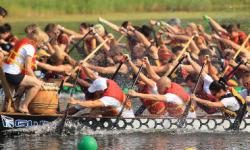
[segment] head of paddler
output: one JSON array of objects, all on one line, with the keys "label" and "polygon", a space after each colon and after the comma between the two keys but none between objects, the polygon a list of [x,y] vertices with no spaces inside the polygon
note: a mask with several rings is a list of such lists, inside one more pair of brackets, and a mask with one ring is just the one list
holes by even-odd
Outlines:
[{"label": "head of paddler", "polygon": [[132,55],[135,59],[136,58],[140,59],[144,57],[144,54],[146,50],[144,46],[145,45],[140,44],[142,43],[138,43],[133,47],[132,51]]},{"label": "head of paddler", "polygon": [[48,34],[51,39],[55,39],[56,40],[60,34],[61,33],[60,28],[62,26],[52,23],[48,24],[47,24],[44,29],[44,31]]},{"label": "head of paddler", "polygon": [[49,40],[49,38],[47,34],[39,28],[37,28],[34,30],[29,34],[27,36],[30,40],[34,41],[37,47],[43,47]]},{"label": "head of paddler", "polygon": [[165,94],[166,89],[171,87],[171,81],[168,77],[164,76],[163,76],[155,83],[157,84],[158,92],[161,94]]},{"label": "head of paddler", "polygon": [[26,34],[29,34],[37,28],[38,28],[37,24],[30,24],[26,26],[24,30]]},{"label": "head of paddler", "polygon": [[212,54],[210,50],[208,49],[201,49],[198,55],[199,57],[199,62],[202,64],[204,64],[207,59],[207,57],[211,58],[212,56]]},{"label": "head of paddler", "polygon": [[2,20],[6,17],[8,13],[6,9],[0,6],[0,22],[2,22]]},{"label": "head of paddler", "polygon": [[0,39],[4,39],[4,40],[8,38],[10,36],[11,32],[11,25],[7,23],[6,23],[0,26]]},{"label": "head of paddler", "polygon": [[212,95],[219,99],[223,96],[225,96],[227,93],[226,86],[222,83],[218,81],[214,81],[210,84],[209,89]]},{"label": "head of paddler", "polygon": [[[196,73],[192,73],[188,75],[185,80],[187,88],[188,87],[192,92],[194,90],[195,86],[196,82],[197,84],[198,74]],[[199,82],[197,86],[197,90],[196,91],[204,89],[202,87],[202,83],[204,82]]]},{"label": "head of paddler", "polygon": [[79,29],[80,33],[84,35],[85,34],[88,32],[89,32],[91,26],[92,28],[93,26],[94,25],[84,22],[83,21],[80,25]]},{"label": "head of paddler", "polygon": [[232,39],[233,39],[239,36],[238,32],[239,30],[238,25],[236,24],[231,24],[226,27],[228,28],[226,28],[231,38]]},{"label": "head of paddler", "polygon": [[93,81],[93,82],[88,89],[89,92],[91,93],[95,93],[96,96],[96,94],[98,95],[102,95],[108,87],[107,82],[105,78],[97,78],[97,79]]}]

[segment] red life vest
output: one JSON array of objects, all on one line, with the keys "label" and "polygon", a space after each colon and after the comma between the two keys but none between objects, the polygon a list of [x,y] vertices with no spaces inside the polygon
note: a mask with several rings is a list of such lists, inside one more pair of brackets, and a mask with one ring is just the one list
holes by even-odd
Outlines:
[{"label": "red life vest", "polygon": [[[122,90],[116,82],[112,80],[107,80],[107,88],[103,94],[102,96],[107,96],[112,97],[119,101],[121,104],[125,101],[126,97],[126,96],[123,92]],[[112,107],[108,108],[105,108],[105,115],[112,116],[117,115],[118,113],[117,109],[116,109]],[[132,105],[131,103],[132,102],[128,100],[125,105],[125,108],[130,109]]]},{"label": "red life vest", "polygon": [[[247,36],[244,32],[240,31],[238,32],[238,36],[232,37],[232,39],[231,40],[237,44],[242,45],[245,40],[247,37]],[[249,46],[249,42],[247,42],[245,46],[245,47]]]},{"label": "red life vest", "polygon": [[[145,105],[147,109],[150,113],[150,114],[157,115],[164,115],[166,112],[165,106],[165,102],[158,101],[154,101],[145,99],[141,99],[141,100],[143,104],[144,105]],[[152,94],[152,92],[150,92],[150,90],[148,86],[144,86],[142,90],[139,92],[147,94]]]},{"label": "red life vest", "polygon": [[[22,57],[19,53],[19,52],[22,48],[24,46],[28,44],[33,45],[35,49],[36,50],[35,43],[27,38],[25,38],[17,42],[17,44],[16,44],[14,49],[11,50],[9,55],[7,59],[4,62],[7,64],[15,64],[20,67],[20,70],[21,68],[23,74],[26,74],[26,71],[23,64],[18,63],[18,62],[15,60],[19,57],[23,58]],[[34,58],[33,56],[32,59],[32,66],[31,66],[33,70],[36,68],[36,51],[35,52]],[[23,59],[25,59],[24,57]]]},{"label": "red life vest", "polygon": [[[174,94],[178,96],[182,99],[184,103],[187,103],[190,99],[190,98],[189,94],[185,91],[183,87],[176,83],[172,82],[171,83],[171,87],[166,89],[165,92],[166,93],[170,93]],[[165,103],[166,109],[170,116],[180,116],[184,111],[184,105],[178,105],[174,103]]]}]

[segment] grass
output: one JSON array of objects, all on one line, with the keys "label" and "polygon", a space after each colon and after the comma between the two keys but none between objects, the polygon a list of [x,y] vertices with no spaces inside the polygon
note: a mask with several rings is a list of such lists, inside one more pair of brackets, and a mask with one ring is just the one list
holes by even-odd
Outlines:
[{"label": "grass", "polygon": [[184,23],[193,21],[201,24],[206,25],[204,21],[202,20],[202,16],[206,14],[214,18],[222,23],[227,23],[236,22],[242,24],[242,29],[249,32],[249,23],[248,14],[244,11],[240,11],[236,12],[153,12],[147,13],[143,12],[137,13],[120,13],[98,14],[85,14],[81,15],[77,14],[73,15],[63,15],[45,16],[39,17],[35,15],[33,16],[23,18],[23,17],[10,16],[6,18],[6,22],[9,22],[12,26],[13,31],[16,35],[20,36],[24,36],[24,32],[23,30],[28,24],[35,23],[43,28],[47,23],[58,23],[63,25],[69,28],[74,30],[78,30],[78,26],[82,21],[86,22],[97,23],[98,17],[102,17],[112,21],[117,24],[121,24],[121,22],[125,20],[129,20],[138,25],[147,24],[149,19],[157,19],[159,20],[164,19],[166,20],[170,18],[177,17],[182,19]]},{"label": "grass", "polygon": [[26,14],[25,16],[33,15],[35,14],[43,16],[43,15],[60,14],[92,14],[101,13],[128,12],[161,12],[188,11],[221,11],[221,10],[225,11],[248,10],[250,7],[250,0],[62,0],[1,0],[0,6],[6,7],[9,11],[11,15],[16,16],[22,16]]}]

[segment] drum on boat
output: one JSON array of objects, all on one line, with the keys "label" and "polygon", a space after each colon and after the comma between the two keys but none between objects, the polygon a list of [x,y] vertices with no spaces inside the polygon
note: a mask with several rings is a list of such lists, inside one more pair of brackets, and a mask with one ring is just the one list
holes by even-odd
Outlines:
[{"label": "drum on boat", "polygon": [[29,105],[29,112],[32,114],[55,114],[57,113],[58,103],[58,93],[57,95],[58,87],[53,83],[44,83],[41,88],[37,95],[36,96],[31,102]]}]

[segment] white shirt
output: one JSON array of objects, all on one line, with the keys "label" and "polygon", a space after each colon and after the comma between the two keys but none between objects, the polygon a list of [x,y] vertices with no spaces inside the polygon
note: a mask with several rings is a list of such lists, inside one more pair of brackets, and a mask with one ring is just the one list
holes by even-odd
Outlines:
[{"label": "white shirt", "polygon": [[[34,57],[35,53],[35,51],[36,51],[34,46],[30,44],[28,44],[24,45],[24,46],[20,48],[19,53],[20,56],[17,56],[16,58],[16,62],[22,66],[24,66],[25,62],[25,58],[28,56]],[[4,63],[3,66],[3,71],[6,73],[12,74],[16,75],[21,73],[22,69],[21,71],[22,67],[21,69],[17,64],[8,64]]]},{"label": "white shirt", "polygon": [[210,76],[206,74],[206,76],[204,78],[203,90],[208,94],[211,95],[211,93],[209,89],[210,84],[214,81],[211,76]]},{"label": "white shirt", "polygon": [[[100,98],[100,100],[104,105],[106,107],[110,106],[117,109],[118,112],[120,112],[122,108],[122,104],[119,102],[120,101],[112,97],[107,96],[103,96],[105,97]],[[133,118],[135,117],[134,115],[134,111],[133,113],[132,109],[128,109],[124,108],[124,109],[121,116],[125,118]]]},{"label": "white shirt", "polygon": [[156,83],[154,81],[154,87],[150,88],[152,87],[149,87],[150,92],[153,94],[158,94],[158,89]]},{"label": "white shirt", "polygon": [[226,108],[232,111],[236,111],[240,109],[240,105],[235,97],[229,97],[227,98],[223,98],[221,101],[221,102],[224,106]]},{"label": "white shirt", "polygon": [[166,97],[165,102],[168,103],[174,103],[178,105],[183,105],[184,103],[182,99],[178,96],[174,94],[170,93],[168,93],[164,95]]}]

